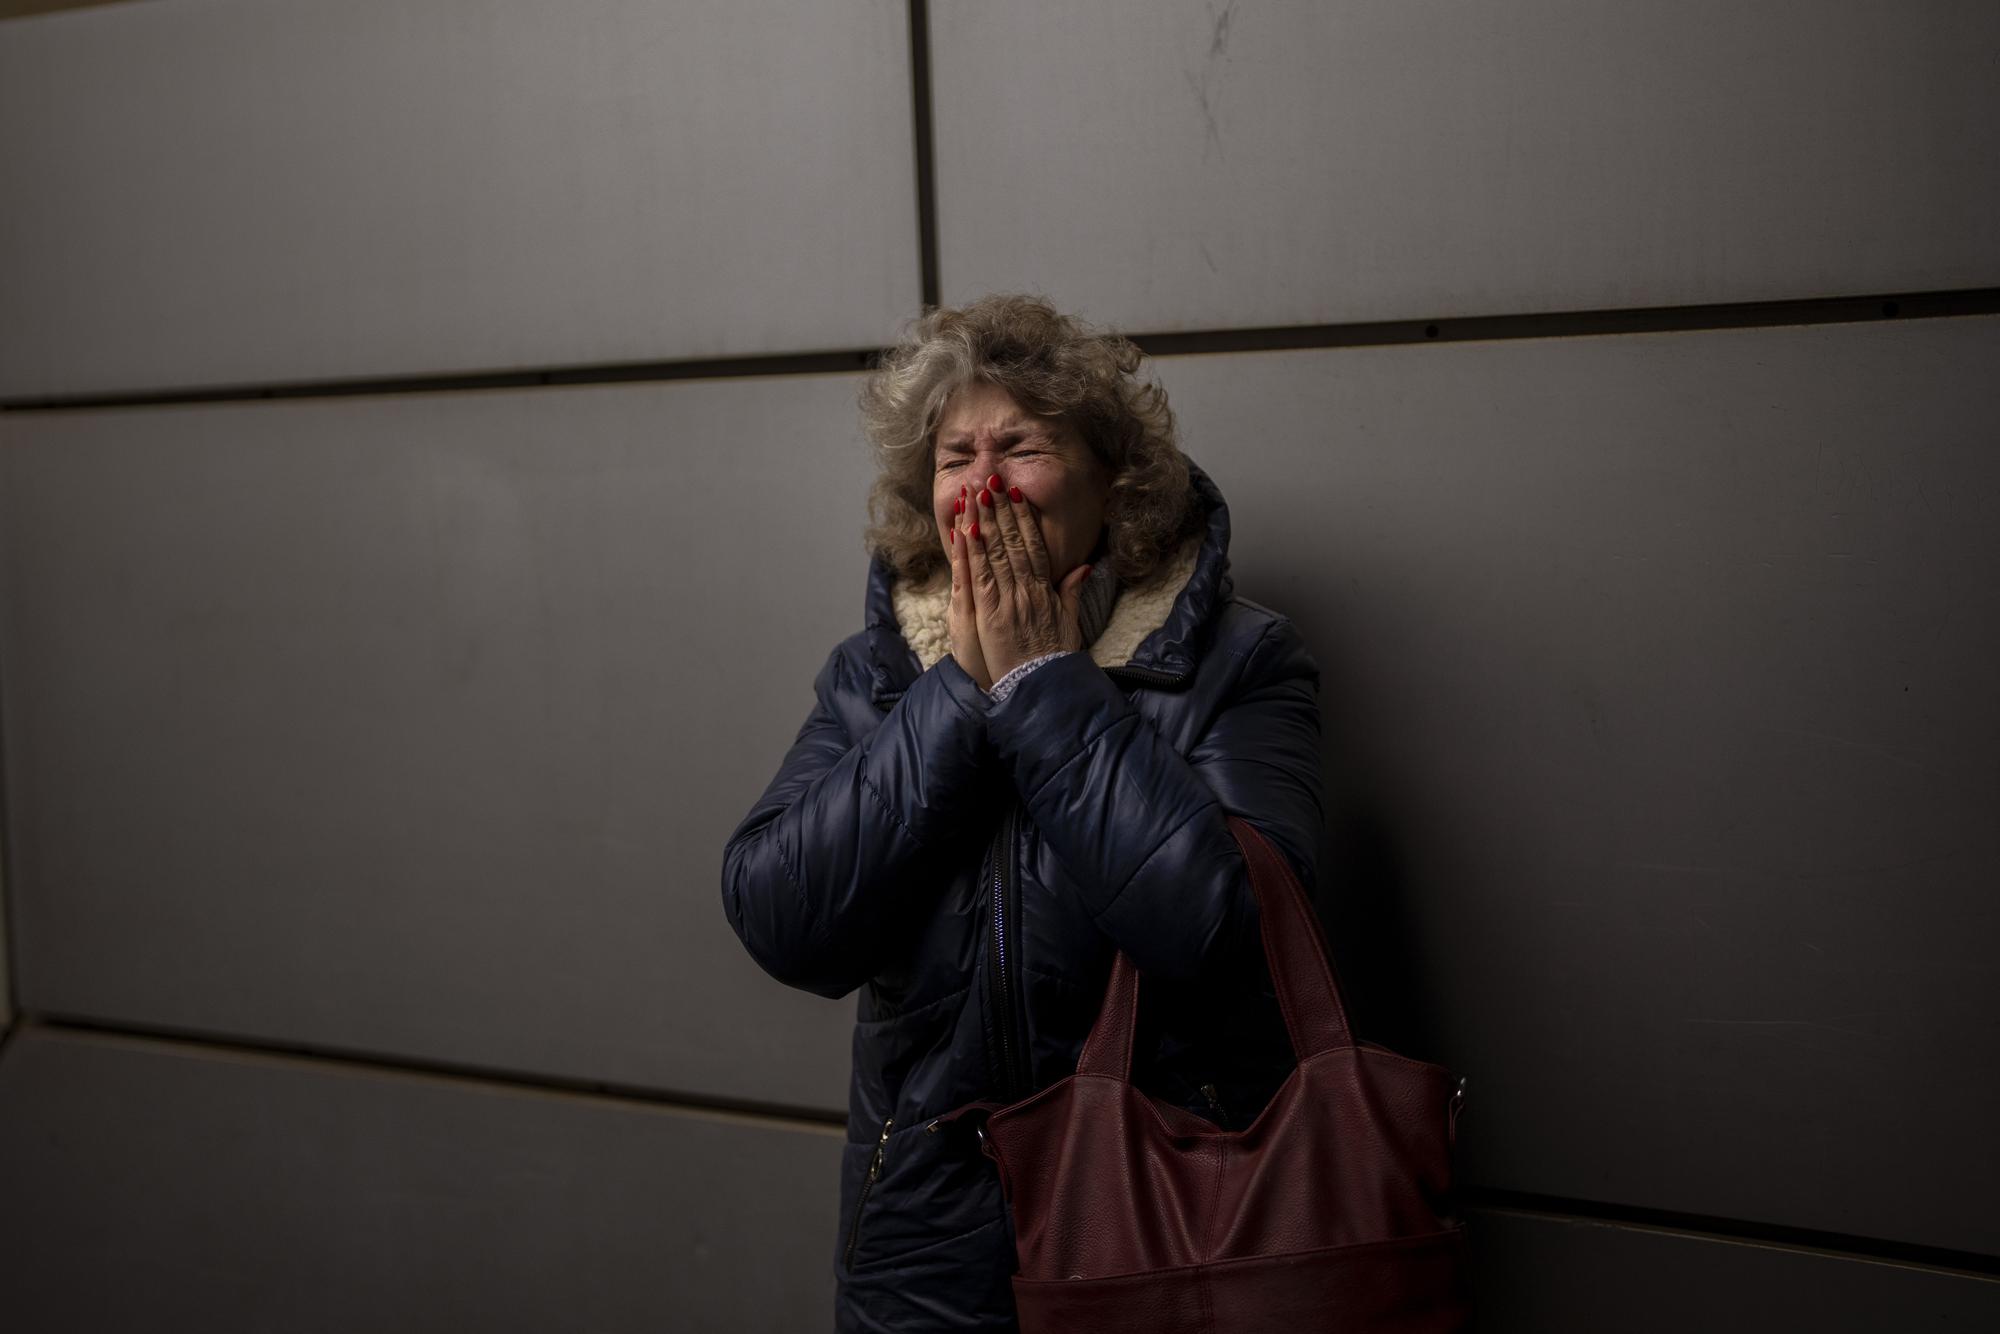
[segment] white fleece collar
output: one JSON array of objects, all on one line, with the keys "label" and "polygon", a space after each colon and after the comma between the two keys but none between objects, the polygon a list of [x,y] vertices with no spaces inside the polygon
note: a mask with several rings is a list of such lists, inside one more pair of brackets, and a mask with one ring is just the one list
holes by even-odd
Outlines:
[{"label": "white fleece collar", "polygon": [[[1194,572],[1205,539],[1199,533],[1188,540],[1179,553],[1146,585],[1121,587],[1105,626],[1087,650],[1101,668],[1127,665],[1145,639],[1165,624],[1178,598]],[[913,587],[899,577],[892,583],[891,598],[899,629],[925,671],[950,651],[948,620],[950,570],[946,566],[924,585]]]}]

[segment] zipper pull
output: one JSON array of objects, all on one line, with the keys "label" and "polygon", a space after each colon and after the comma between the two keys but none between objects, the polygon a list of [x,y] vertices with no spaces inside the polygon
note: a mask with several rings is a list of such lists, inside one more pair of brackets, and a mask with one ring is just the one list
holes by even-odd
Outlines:
[{"label": "zipper pull", "polygon": [[871,1190],[879,1175],[887,1142],[893,1122],[892,1117],[886,1120],[879,1140],[872,1155],[866,1176],[858,1192],[846,1247],[844,1263],[851,1268],[856,1246],[859,1241],[864,1210]]},{"label": "zipper pull", "polygon": [[879,1140],[872,1157],[868,1173],[868,1181],[872,1182],[877,1178],[884,1154],[886,1142],[890,1135],[890,1130],[893,1124],[893,1117],[886,1120]]},{"label": "zipper pull", "polygon": [[1216,1086],[1212,1083],[1206,1083],[1200,1086],[1200,1090],[1209,1103],[1215,1114],[1218,1123],[1225,1123],[1228,1119],[1219,1101]]}]

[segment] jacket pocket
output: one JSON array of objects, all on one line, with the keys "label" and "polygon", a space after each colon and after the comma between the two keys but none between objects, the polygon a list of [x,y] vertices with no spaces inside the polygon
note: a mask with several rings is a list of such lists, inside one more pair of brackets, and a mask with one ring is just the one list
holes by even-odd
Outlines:
[{"label": "jacket pocket", "polygon": [[946,1244],[965,1237],[1005,1213],[995,1166],[960,1136],[927,1132],[925,1119],[907,1113],[893,1124],[889,1137],[872,1147],[850,1141],[852,1193],[847,1201],[847,1235],[839,1256],[843,1273],[858,1274],[901,1265],[922,1254],[942,1254]]},{"label": "jacket pocket", "polygon": [[888,1143],[894,1121],[892,1117],[885,1119],[879,1139],[874,1146],[856,1196],[843,1255],[843,1266],[852,1269],[856,1249],[860,1241],[863,1224],[868,1215],[868,1202],[882,1171]]}]

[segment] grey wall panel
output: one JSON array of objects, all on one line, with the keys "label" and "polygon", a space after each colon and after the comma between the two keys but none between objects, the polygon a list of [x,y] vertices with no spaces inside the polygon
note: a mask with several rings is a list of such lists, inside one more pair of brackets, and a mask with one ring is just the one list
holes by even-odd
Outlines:
[{"label": "grey wall panel", "polygon": [[[8,946],[6,934],[5,891],[4,868],[0,868],[0,1028],[12,1022],[11,995],[11,977],[8,966]],[[4,847],[0,847],[0,856],[4,856]]]},{"label": "grey wall panel", "polygon": [[841,1134],[770,1120],[705,1115],[471,1083],[209,1053],[178,1045],[33,1032],[16,1037],[0,1063],[0,1283],[9,1327],[49,1334],[202,1329],[289,1331],[591,1330],[812,1331],[831,1327]]},{"label": "grey wall panel", "polygon": [[1160,363],[1190,449],[1234,501],[1240,590],[1298,618],[1321,664],[1334,864],[1322,873],[1336,946],[1371,1028],[1469,1076],[1461,1143],[1467,1181],[2000,1254],[2000,1158],[1967,1152],[2000,1117],[2000,1071],[1968,1056],[1993,1048],[1992,960],[2000,950],[2000,700],[1991,687],[2000,648],[2000,536],[1993,524],[2000,317],[1938,321],[1187,357]]},{"label": "grey wall panel", "polygon": [[135,3],[139,0],[0,0],[0,20],[16,19],[53,11],[114,3]]},{"label": "grey wall panel", "polygon": [[1481,1334],[1584,1334],[1615,1329],[1620,1334],[1767,1334],[1771,1331],[1812,1331],[1816,1334],[1887,1334],[1892,1331],[1988,1331],[2000,1326],[2000,1282],[1989,1276],[1761,1243],[1745,1244],[1711,1236],[1492,1209],[1467,1209],[1467,1241]]},{"label": "grey wall panel", "polygon": [[769,780],[812,704],[812,679],[833,644],[861,627],[866,560],[859,538],[867,477],[850,376],[763,378],[32,414],[0,417],[0,661],[4,661],[17,987],[25,1009],[635,1083],[838,1111],[845,1108],[853,1000],[831,1002],[772,982],[749,958],[724,919],[719,890],[722,843]]},{"label": "grey wall panel", "polygon": [[918,301],[907,11],[901,0],[848,0],[804,6],[773,0],[662,5],[646,0],[442,0],[432,3],[210,0],[200,3],[117,5],[5,24],[0,43],[0,395],[13,396],[596,363],[876,345]]},{"label": "grey wall panel", "polygon": [[[0,1028],[12,1022],[11,997],[12,993],[11,974],[9,970],[9,947],[7,935],[7,922],[6,829],[0,824]],[[4,670],[0,668],[0,682],[4,682]],[[0,755],[0,766],[4,766],[4,755]],[[0,791],[4,791],[4,785],[0,783]],[[0,808],[0,815],[4,815],[4,808]]]},{"label": "grey wall panel", "polygon": [[2000,97],[1992,73],[2000,45],[2000,7],[1941,0],[1857,0],[1777,5],[1531,0],[1499,7],[1460,0],[1392,4],[1127,0],[1083,6],[1037,3],[933,5],[932,26],[940,267],[947,302],[995,289],[1038,289],[1091,317],[1149,331],[1805,297],[2000,284]]}]

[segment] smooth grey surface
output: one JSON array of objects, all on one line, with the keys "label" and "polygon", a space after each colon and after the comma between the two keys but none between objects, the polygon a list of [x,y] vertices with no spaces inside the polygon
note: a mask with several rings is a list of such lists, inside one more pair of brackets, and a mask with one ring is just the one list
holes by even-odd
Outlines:
[{"label": "smooth grey surface", "polygon": [[1762,300],[1996,285],[2000,272],[2000,7],[1949,0],[1836,0],[1781,4],[1575,0],[1407,0],[1393,4],[1314,0],[1118,0],[1082,6],[1037,0],[1011,4],[935,3],[931,12],[940,274],[947,303],[992,290],[1040,289],[1064,308],[1130,329],[1155,331]]},{"label": "smooth grey surface", "polygon": [[1477,1184],[2000,1254],[2000,1159],[1981,1150],[2000,1114],[1993,960],[2000,955],[2000,698],[1992,688],[2000,647],[2000,536],[1992,517],[2000,470],[2000,316],[1910,322],[1189,357],[1160,364],[1190,451],[1232,499],[1240,591],[1295,617],[1321,666],[1332,858],[1322,869],[1336,951],[1366,1035],[1467,1076],[1461,1171]]},{"label": "smooth grey surface", "polygon": [[52,1036],[38,1029],[17,1036],[0,1060],[0,1280],[7,1326],[40,1334],[178,1330],[250,1331],[642,1330],[785,1334],[831,1328],[840,1130],[650,1108],[639,1104],[114,1038]]},{"label": "smooth grey surface", "polygon": [[0,20],[12,20],[60,10],[115,3],[140,3],[144,0],[0,0]]},{"label": "smooth grey surface", "polygon": [[[7,902],[8,888],[6,870],[6,829],[0,826],[0,1029],[11,1023],[13,1015],[11,1005],[12,987],[8,961],[9,953],[7,934]],[[4,684],[4,670],[0,670],[0,684]],[[4,767],[4,755],[0,755],[0,767]],[[0,588],[4,588],[4,579],[0,577]],[[0,623],[4,623],[4,613],[0,613]]]},{"label": "smooth grey surface", "polygon": [[[9,966],[9,945],[7,932],[9,887],[7,879],[7,831],[4,818],[4,804],[0,804],[0,1032],[13,1021],[12,982]],[[0,557],[0,590],[4,590],[4,557]],[[0,663],[0,691],[4,691],[4,663]],[[0,752],[0,772],[4,772],[4,752]],[[0,625],[5,623],[4,611],[0,611]],[[0,794],[4,794],[4,783],[0,783]],[[0,441],[4,441],[4,434],[0,432]],[[4,741],[4,733],[0,733],[0,741]]]},{"label": "smooth grey surface", "polygon": [[860,626],[866,561],[858,538],[866,478],[850,376],[760,378],[0,416],[0,659],[4,665],[17,983],[23,1009],[614,1081],[838,1112],[845,1109],[853,999],[833,1002],[774,983],[751,961],[724,918],[719,887],[723,842],[769,780],[812,704],[812,679],[833,644]]},{"label": "smooth grey surface", "polygon": [[1899,1334],[1903,1331],[1989,1331],[2000,1326],[2000,1282],[1987,1276],[1762,1243],[1743,1243],[1705,1235],[1494,1209],[1467,1209],[1467,1240],[1480,1334],[1547,1334],[1551,1331],[1616,1331],[1620,1334],[1755,1334]]},{"label": "smooth grey surface", "polygon": [[899,0],[796,4],[781,0],[583,0],[556,6],[525,0],[360,0],[331,6],[304,0],[184,0],[45,15],[0,25],[0,397],[561,366],[878,345],[919,302],[907,7]]},{"label": "smooth grey surface", "polygon": [[[11,979],[8,966],[8,950],[6,934],[5,896],[6,892],[4,865],[0,865],[0,1029],[12,1021],[11,994]],[[4,842],[0,842],[0,856],[4,856]]]}]

